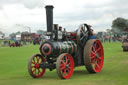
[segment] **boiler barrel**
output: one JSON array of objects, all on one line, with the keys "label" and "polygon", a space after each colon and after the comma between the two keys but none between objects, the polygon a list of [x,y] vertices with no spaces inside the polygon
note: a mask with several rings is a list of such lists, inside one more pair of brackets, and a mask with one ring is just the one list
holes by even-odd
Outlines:
[{"label": "boiler barrel", "polygon": [[67,41],[61,42],[57,41],[53,41],[51,42],[45,42],[41,45],[40,50],[41,54],[45,56],[57,57],[61,54],[64,53],[68,53],[72,54],[76,52],[77,50],[77,46],[75,42],[73,41]]}]

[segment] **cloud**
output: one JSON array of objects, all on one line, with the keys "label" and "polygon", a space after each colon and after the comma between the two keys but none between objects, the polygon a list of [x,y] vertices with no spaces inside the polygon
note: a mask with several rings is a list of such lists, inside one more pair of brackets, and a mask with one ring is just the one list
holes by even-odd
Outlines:
[{"label": "cloud", "polygon": [[14,31],[18,31],[21,30],[21,31],[26,30],[28,29],[23,29],[15,27],[16,24],[20,24],[22,25],[31,27],[31,28],[33,32],[39,29],[47,30],[46,29],[46,15],[44,6],[47,5],[54,5],[54,23],[63,26],[65,29],[66,27],[68,31],[72,31],[73,28],[74,30],[78,28],[80,24],[85,23],[91,24],[95,31],[104,31],[111,28],[112,21],[116,18],[119,17],[128,18],[128,11],[127,13],[128,5],[128,1],[126,0],[0,0],[0,23],[0,28],[5,29],[9,32],[8,30]]},{"label": "cloud", "polygon": [[45,4],[43,3],[46,1],[42,0],[0,0],[0,7],[1,9],[4,5],[13,4],[22,4],[27,8],[34,9],[32,8],[39,7],[44,7]]},{"label": "cloud", "polygon": [[16,27],[15,25],[17,24],[21,24],[22,25],[31,27],[32,31],[32,32],[36,32],[36,30],[45,28],[47,27],[43,27],[46,25],[42,24],[46,22],[44,20],[46,19],[44,15],[45,15],[45,10],[40,9],[42,8],[37,8],[29,9],[25,7],[25,6],[21,4],[22,5],[14,4],[16,5],[9,4],[11,5],[4,6],[2,10],[0,10],[0,31],[1,31],[7,34],[7,35],[13,32],[22,31],[28,31],[28,29],[24,29],[20,27]]}]

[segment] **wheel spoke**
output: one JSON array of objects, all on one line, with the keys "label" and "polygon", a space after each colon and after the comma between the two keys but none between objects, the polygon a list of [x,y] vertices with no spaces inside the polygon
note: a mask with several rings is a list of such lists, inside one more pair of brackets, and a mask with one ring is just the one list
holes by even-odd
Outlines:
[{"label": "wheel spoke", "polygon": [[68,60],[68,57],[65,58],[66,60],[65,64],[67,64]]},{"label": "wheel spoke", "polygon": [[95,52],[91,51],[91,54],[95,55]]},{"label": "wheel spoke", "polygon": [[39,59],[40,58],[36,57],[37,61],[37,63],[39,63]]},{"label": "wheel spoke", "polygon": [[70,68],[66,68],[66,69],[68,72],[69,73],[70,72]]},{"label": "wheel spoke", "polygon": [[40,69],[39,67],[39,72],[41,72]]},{"label": "wheel spoke", "polygon": [[67,63],[70,65],[71,65],[71,62]]},{"label": "wheel spoke", "polygon": [[97,45],[96,41],[94,44],[95,51],[97,49],[96,45]]},{"label": "wheel spoke", "polygon": [[102,49],[100,48],[99,48],[95,51],[98,52]]},{"label": "wheel spoke", "polygon": [[102,60],[102,58],[100,57],[97,59]]},{"label": "wheel spoke", "polygon": [[33,61],[32,64],[35,64]]},{"label": "wheel spoke", "polygon": [[65,68],[66,67],[61,67],[61,70],[64,70]]},{"label": "wheel spoke", "polygon": [[35,66],[32,66],[32,68],[35,68]]},{"label": "wheel spoke", "polygon": [[91,60],[96,58],[94,57],[96,56],[93,56],[92,55]]},{"label": "wheel spoke", "polygon": [[96,54],[91,51],[91,59],[94,59]]},{"label": "wheel spoke", "polygon": [[38,76],[40,74],[40,70],[38,68]]},{"label": "wheel spoke", "polygon": [[33,58],[34,63],[33,61],[34,65],[35,63],[35,59]]},{"label": "wheel spoke", "polygon": [[65,68],[64,70],[64,76],[66,76],[67,75],[66,70]]},{"label": "wheel spoke", "polygon": [[93,49],[94,54],[96,51],[95,47],[94,46],[92,47]]},{"label": "wheel spoke", "polygon": [[40,65],[43,61],[44,62],[41,58],[40,61]]},{"label": "wheel spoke", "polygon": [[62,64],[61,63],[61,67],[64,67],[66,65]]},{"label": "wheel spoke", "polygon": [[31,72],[35,72],[36,71],[36,67],[35,69]]},{"label": "wheel spoke", "polygon": [[63,62],[61,63],[65,65],[65,63],[63,60],[60,62]]},{"label": "wheel spoke", "polygon": [[40,57],[39,62],[40,65],[42,63],[42,59]]},{"label": "wheel spoke", "polygon": [[39,56],[38,61],[39,65],[41,62],[40,63],[41,59]]},{"label": "wheel spoke", "polygon": [[36,74],[37,71],[36,70],[38,69],[35,69],[35,76]]},{"label": "wheel spoke", "polygon": [[61,70],[65,69],[65,65],[63,64],[61,64]]},{"label": "wheel spoke", "polygon": [[99,47],[99,42],[98,44],[97,41],[95,47],[97,51]]},{"label": "wheel spoke", "polygon": [[100,67],[96,62],[96,66],[99,70],[100,68]]},{"label": "wheel spoke", "polygon": [[91,64],[93,64],[97,61],[96,60],[95,58],[91,60]]}]

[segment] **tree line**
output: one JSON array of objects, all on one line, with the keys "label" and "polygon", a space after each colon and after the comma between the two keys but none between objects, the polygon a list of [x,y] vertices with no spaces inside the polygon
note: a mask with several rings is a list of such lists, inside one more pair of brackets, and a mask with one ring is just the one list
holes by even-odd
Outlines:
[{"label": "tree line", "polygon": [[116,19],[112,21],[112,27],[111,25],[112,28],[112,32],[116,33],[127,32],[128,32],[128,19],[123,18],[120,17],[116,18]]}]

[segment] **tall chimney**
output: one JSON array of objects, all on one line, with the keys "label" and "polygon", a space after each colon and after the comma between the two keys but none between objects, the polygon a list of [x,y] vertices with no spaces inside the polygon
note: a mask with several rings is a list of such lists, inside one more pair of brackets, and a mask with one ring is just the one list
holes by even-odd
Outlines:
[{"label": "tall chimney", "polygon": [[47,35],[50,36],[50,39],[53,39],[52,34],[53,36],[53,8],[55,8],[51,5],[48,5],[44,8],[46,8],[46,14],[47,28]]}]

